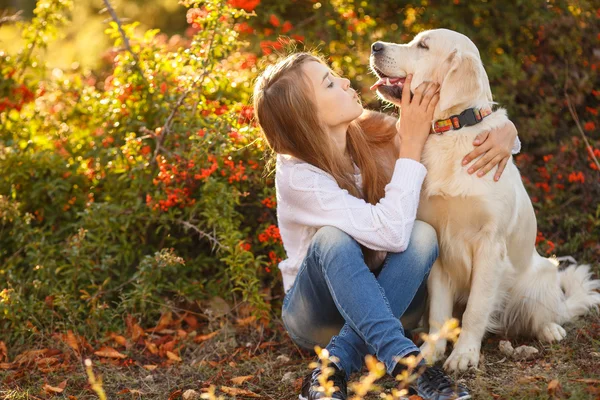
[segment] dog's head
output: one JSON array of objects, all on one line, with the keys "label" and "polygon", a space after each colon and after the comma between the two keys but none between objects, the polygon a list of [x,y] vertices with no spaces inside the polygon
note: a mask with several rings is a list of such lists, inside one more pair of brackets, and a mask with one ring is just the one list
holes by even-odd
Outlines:
[{"label": "dog's head", "polygon": [[377,90],[379,96],[388,101],[398,104],[401,97],[404,80],[408,74],[413,74],[411,89],[412,93],[424,80],[440,83],[440,98],[436,114],[444,114],[454,109],[486,105],[493,101],[487,75],[483,67],[477,47],[468,37],[457,32],[445,29],[438,29],[421,32],[409,44],[398,44],[383,42],[373,42],[370,62],[371,68],[380,80],[371,87]]}]

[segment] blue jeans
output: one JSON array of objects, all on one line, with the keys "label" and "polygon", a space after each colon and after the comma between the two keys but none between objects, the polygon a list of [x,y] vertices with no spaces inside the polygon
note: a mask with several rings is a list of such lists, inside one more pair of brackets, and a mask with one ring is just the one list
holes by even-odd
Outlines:
[{"label": "blue jeans", "polygon": [[416,221],[407,250],[401,253],[388,253],[378,274],[371,272],[365,263],[360,245],[351,236],[336,228],[328,226],[320,228],[313,238],[293,285],[284,298],[282,313],[283,322],[288,333],[296,344],[306,349],[313,349],[315,345],[326,346],[330,354],[338,360],[335,364],[349,375],[361,370],[366,354],[372,354],[385,364],[387,372],[391,374],[399,358],[420,350],[406,335],[399,317],[412,312],[422,313],[426,295],[426,282],[431,268],[439,253],[435,229],[421,221]]}]

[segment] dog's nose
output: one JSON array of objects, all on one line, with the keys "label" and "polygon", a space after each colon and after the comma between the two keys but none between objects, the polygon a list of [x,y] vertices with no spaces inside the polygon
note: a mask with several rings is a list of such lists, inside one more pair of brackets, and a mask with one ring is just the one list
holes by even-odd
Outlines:
[{"label": "dog's nose", "polygon": [[382,51],[384,47],[384,44],[380,42],[375,42],[374,44],[373,42],[371,49],[373,54],[375,54]]},{"label": "dog's nose", "polygon": [[384,44],[380,42],[376,42],[372,44],[372,49],[371,47],[372,53],[373,54],[375,54],[381,52],[384,48]]}]

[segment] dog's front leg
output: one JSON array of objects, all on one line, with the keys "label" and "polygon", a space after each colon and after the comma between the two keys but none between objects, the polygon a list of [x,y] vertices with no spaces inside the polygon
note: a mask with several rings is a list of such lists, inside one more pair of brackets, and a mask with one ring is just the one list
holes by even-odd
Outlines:
[{"label": "dog's front leg", "polygon": [[490,318],[496,304],[499,300],[499,283],[506,271],[510,266],[507,255],[506,245],[495,238],[489,237],[479,241],[474,250],[471,285],[467,306],[462,319],[462,329],[458,340],[451,354],[443,365],[447,370],[454,371],[458,370],[462,371],[467,370],[469,366],[477,367],[480,356],[481,342],[488,326]]},{"label": "dog's front leg", "polygon": [[[452,318],[453,306],[455,297],[453,287],[448,276],[443,270],[443,265],[438,257],[433,266],[428,281],[428,292],[430,301],[429,308],[429,334],[434,335],[438,333],[440,329],[446,321]],[[434,343],[426,342],[421,346],[421,351],[428,363],[432,364],[443,358],[446,349],[447,339],[441,338]]]}]

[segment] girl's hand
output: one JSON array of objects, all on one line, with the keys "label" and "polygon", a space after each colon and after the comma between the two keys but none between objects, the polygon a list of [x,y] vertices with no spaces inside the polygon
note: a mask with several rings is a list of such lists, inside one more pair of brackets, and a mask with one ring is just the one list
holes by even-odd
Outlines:
[{"label": "girl's hand", "polygon": [[513,145],[518,133],[513,123],[509,121],[501,127],[478,134],[473,143],[476,148],[464,157],[461,165],[466,165],[481,155],[480,159],[470,167],[467,172],[471,174],[477,171],[477,176],[482,177],[494,167],[499,166],[494,177],[494,181],[498,181],[504,170],[511,155]]},{"label": "girl's hand", "polygon": [[401,142],[400,147],[400,157],[406,157],[415,159],[419,162],[422,150],[430,132],[433,115],[434,110],[439,100],[439,84],[431,82],[424,82],[416,88],[413,98],[411,99],[410,87],[412,79],[412,75],[408,75],[406,79],[403,87],[401,103],[402,111],[401,117],[396,125]]}]

